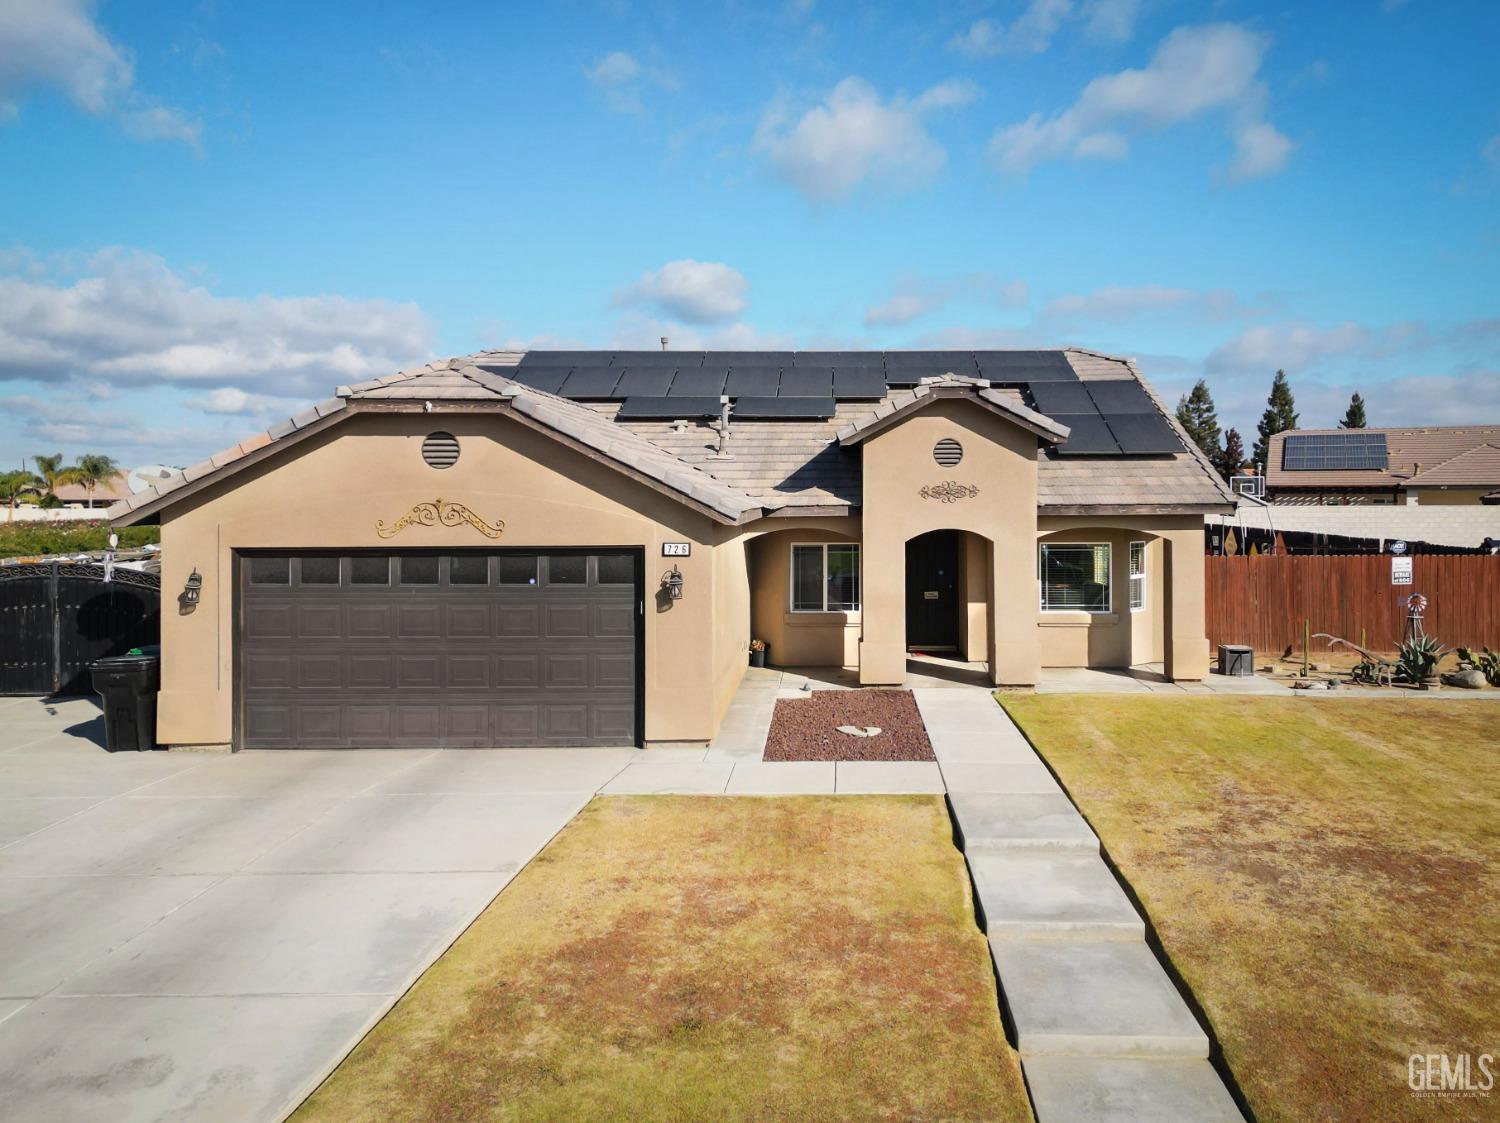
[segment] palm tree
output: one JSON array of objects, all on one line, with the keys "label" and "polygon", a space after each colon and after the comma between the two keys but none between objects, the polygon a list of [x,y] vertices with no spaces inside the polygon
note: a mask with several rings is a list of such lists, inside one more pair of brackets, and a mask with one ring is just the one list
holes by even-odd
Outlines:
[{"label": "palm tree", "polygon": [[42,494],[43,480],[32,473],[22,470],[0,473],[0,502],[7,504],[8,510],[7,522],[14,522],[14,510],[22,497],[29,494],[38,496]]},{"label": "palm tree", "polygon": [[119,473],[115,460],[106,456],[94,454],[86,454],[80,457],[76,465],[65,470],[57,477],[58,483],[73,484],[80,484],[84,487],[88,506],[92,508],[94,492],[99,483],[107,481]]},{"label": "palm tree", "polygon": [[55,488],[65,482],[61,477],[65,470],[63,466],[64,458],[62,453],[48,455],[37,455],[33,457],[37,475],[41,478],[42,498],[55,497]]}]

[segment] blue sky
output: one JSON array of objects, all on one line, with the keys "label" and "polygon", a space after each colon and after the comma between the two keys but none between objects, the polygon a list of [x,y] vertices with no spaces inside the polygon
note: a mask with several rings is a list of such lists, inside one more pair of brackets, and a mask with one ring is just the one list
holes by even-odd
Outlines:
[{"label": "blue sky", "polygon": [[507,345],[756,347],[1086,346],[1133,357],[1171,397],[1206,376],[1227,422],[1250,434],[1276,367],[1288,369],[1305,425],[1334,425],[1354,388],[1368,398],[1372,424],[1500,421],[1500,88],[1493,71],[1500,5],[1432,0],[1198,4],[1165,0],[1029,0],[918,5],[585,3],[551,5],[0,0],[0,464],[45,452],[106,452],[124,463],[190,463],[345,383],[439,356]]}]

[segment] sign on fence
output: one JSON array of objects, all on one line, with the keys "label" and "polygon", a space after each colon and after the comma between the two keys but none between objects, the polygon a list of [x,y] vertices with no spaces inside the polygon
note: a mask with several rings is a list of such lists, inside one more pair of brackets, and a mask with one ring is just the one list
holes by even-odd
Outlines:
[{"label": "sign on fence", "polygon": [[1398,556],[1391,558],[1391,584],[1396,585],[1411,585],[1413,581],[1413,558]]}]

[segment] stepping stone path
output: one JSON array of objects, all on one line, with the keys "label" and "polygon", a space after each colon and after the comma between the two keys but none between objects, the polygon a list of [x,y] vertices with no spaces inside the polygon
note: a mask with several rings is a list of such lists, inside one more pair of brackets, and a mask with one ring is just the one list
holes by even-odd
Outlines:
[{"label": "stepping stone path", "polygon": [[1146,943],[1144,923],[1101,856],[1098,839],[1013,723],[986,691],[918,690],[914,692],[943,775],[975,888],[976,905],[984,925],[1039,1123],[1240,1123],[1244,1119],[1208,1059],[1209,1039]]}]

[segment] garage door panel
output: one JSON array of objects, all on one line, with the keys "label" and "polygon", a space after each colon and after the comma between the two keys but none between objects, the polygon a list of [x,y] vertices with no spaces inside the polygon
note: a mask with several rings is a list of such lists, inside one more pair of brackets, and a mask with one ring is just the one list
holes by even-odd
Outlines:
[{"label": "garage door panel", "polygon": [[[240,742],[247,747],[387,747],[630,744],[638,736],[638,586],[618,579],[640,566],[630,555],[606,555],[608,566],[580,553],[552,553],[539,572],[530,552],[475,554],[487,564],[455,566],[462,558],[432,566],[433,553],[404,553],[373,558],[398,580],[389,584],[367,584],[373,555],[347,554],[313,571],[319,579],[306,581],[305,565],[291,564],[287,583],[253,585],[242,575],[236,671],[240,702]],[[257,554],[262,578],[276,566]],[[597,584],[601,571],[617,584]]]}]

